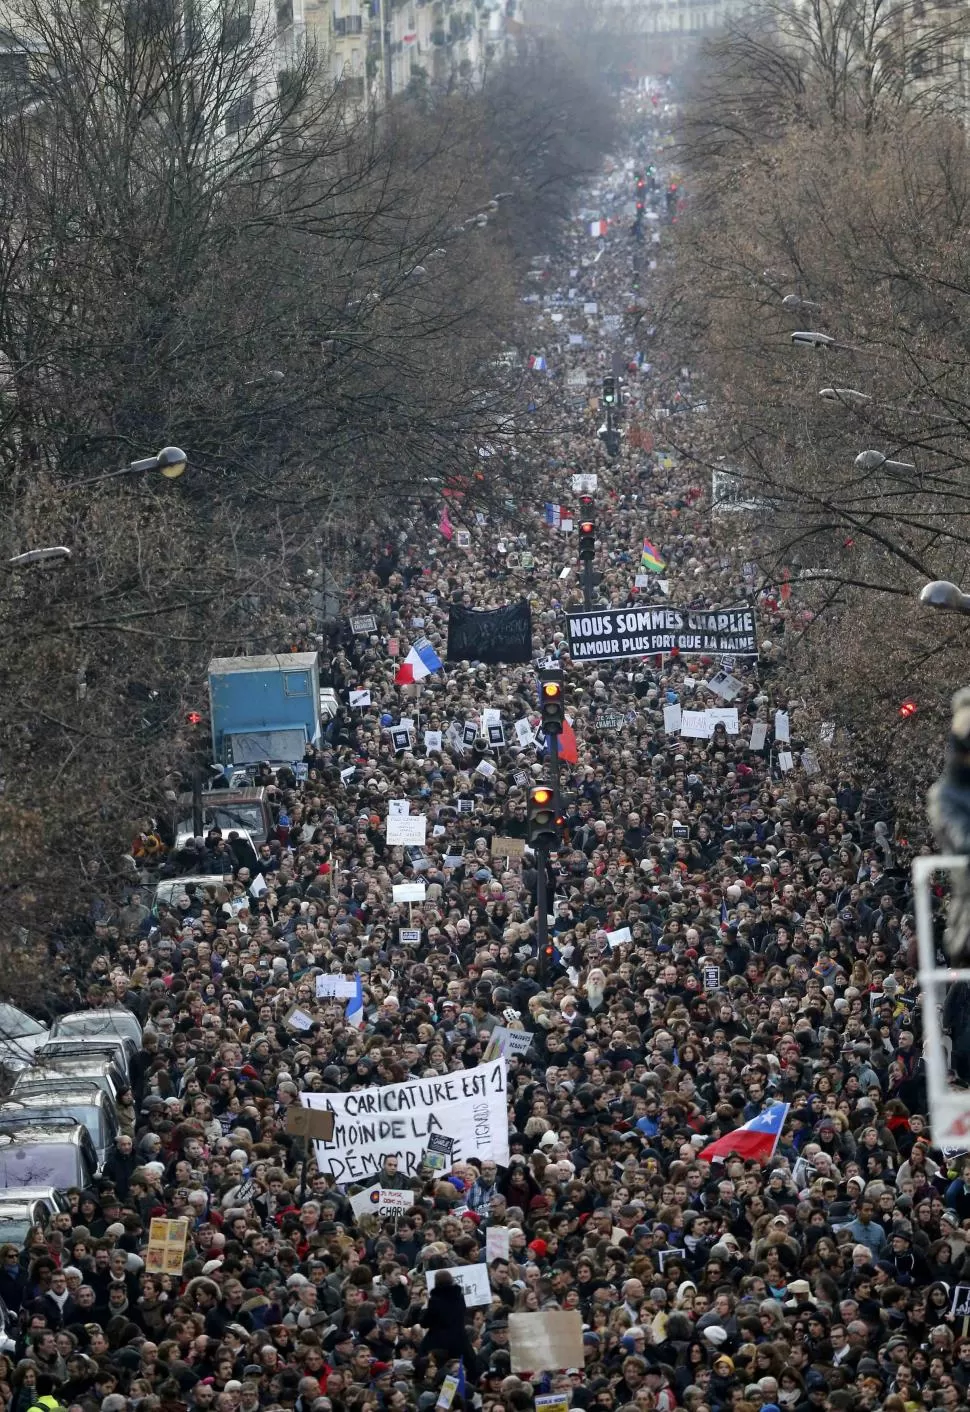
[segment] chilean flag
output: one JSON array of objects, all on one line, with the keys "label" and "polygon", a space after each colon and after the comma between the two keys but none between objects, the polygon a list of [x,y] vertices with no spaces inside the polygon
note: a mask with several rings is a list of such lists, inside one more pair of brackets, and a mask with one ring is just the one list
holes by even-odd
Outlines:
[{"label": "chilean flag", "polygon": [[425,637],[416,642],[395,674],[395,684],[412,684],[440,670],[443,665],[431,644]]},{"label": "chilean flag", "polygon": [[790,1106],[783,1102],[775,1102],[764,1109],[758,1116],[710,1144],[698,1153],[698,1160],[712,1161],[716,1159],[725,1160],[730,1154],[736,1154],[743,1159],[753,1158],[765,1163],[772,1158],[778,1144]]}]

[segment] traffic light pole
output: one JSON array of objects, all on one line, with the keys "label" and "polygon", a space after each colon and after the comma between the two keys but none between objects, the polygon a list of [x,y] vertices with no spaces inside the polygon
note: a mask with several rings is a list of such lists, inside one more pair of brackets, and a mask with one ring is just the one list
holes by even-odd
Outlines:
[{"label": "traffic light pole", "polygon": [[537,844],[535,849],[537,872],[537,954],[541,973],[545,966],[545,949],[548,942],[548,859],[549,855],[547,847],[542,844]]},{"label": "traffic light pole", "polygon": [[590,610],[593,606],[593,565],[591,560],[588,559],[584,561],[582,569],[582,586],[584,607]]},{"label": "traffic light pole", "polygon": [[555,795],[556,810],[561,809],[561,796],[560,763],[558,748],[558,735],[550,734],[546,736],[549,746],[549,755],[551,780]]}]

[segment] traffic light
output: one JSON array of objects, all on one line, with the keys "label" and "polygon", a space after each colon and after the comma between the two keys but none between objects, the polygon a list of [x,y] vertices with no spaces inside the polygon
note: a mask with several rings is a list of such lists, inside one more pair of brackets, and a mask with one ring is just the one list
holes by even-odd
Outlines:
[{"label": "traffic light", "polygon": [[919,708],[918,703],[912,698],[906,698],[900,705],[898,709],[898,716],[905,721],[911,719],[917,715]]},{"label": "traffic light", "polygon": [[547,735],[558,735],[562,733],[565,719],[564,683],[559,675],[552,677],[547,677],[540,680],[540,727]]},{"label": "traffic light", "polygon": [[560,839],[554,790],[549,785],[539,785],[531,788],[529,792],[527,811],[527,840],[530,846],[558,846]]},{"label": "traffic light", "polygon": [[616,379],[612,376],[604,376],[602,382],[602,400],[605,407],[615,407],[617,399]]},{"label": "traffic light", "polygon": [[592,519],[587,519],[580,522],[579,526],[578,545],[579,557],[582,562],[591,562],[595,556],[595,525]]},{"label": "traffic light", "polygon": [[185,715],[185,723],[190,726],[199,726],[203,721],[203,714],[196,710],[188,710]]}]

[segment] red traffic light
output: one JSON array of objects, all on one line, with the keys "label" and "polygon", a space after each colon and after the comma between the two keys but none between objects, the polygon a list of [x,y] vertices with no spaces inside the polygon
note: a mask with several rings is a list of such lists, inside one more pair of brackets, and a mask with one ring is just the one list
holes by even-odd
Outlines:
[{"label": "red traffic light", "polygon": [[898,714],[901,719],[912,719],[918,712],[919,707],[917,702],[911,698],[906,698],[900,705],[898,709]]},{"label": "red traffic light", "polygon": [[579,527],[580,533],[585,535],[589,534],[593,534],[594,530],[593,522],[589,521],[583,521]]},{"label": "red traffic light", "polygon": [[185,718],[186,724],[193,726],[201,725],[203,718],[202,713],[194,710],[191,710],[186,713]]}]

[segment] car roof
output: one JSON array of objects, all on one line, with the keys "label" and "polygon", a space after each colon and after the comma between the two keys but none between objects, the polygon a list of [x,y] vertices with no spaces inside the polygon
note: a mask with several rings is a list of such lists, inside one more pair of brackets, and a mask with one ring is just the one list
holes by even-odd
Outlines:
[{"label": "car roof", "polygon": [[[66,1077],[71,1078],[75,1074],[90,1073],[100,1075],[114,1071],[120,1075],[122,1072],[112,1058],[102,1055],[95,1050],[88,1053],[74,1051],[68,1048],[55,1050],[50,1056],[43,1056],[39,1062],[24,1072],[23,1079],[24,1083],[55,1080]],[[49,1059],[50,1063],[45,1063],[43,1059]],[[32,1079],[27,1075],[34,1075]]]},{"label": "car roof", "polygon": [[5,1138],[9,1143],[20,1142],[46,1144],[81,1141],[81,1136],[86,1130],[83,1125],[68,1119],[60,1120],[53,1119],[46,1121],[27,1121],[23,1125],[0,1122],[0,1146]]},{"label": "car roof", "polygon": [[58,1018],[54,1023],[54,1027],[60,1024],[70,1025],[72,1021],[82,1020],[87,1023],[93,1016],[109,1020],[120,1018],[140,1023],[132,1011],[122,1006],[115,1007],[93,1008],[74,1012]]}]

